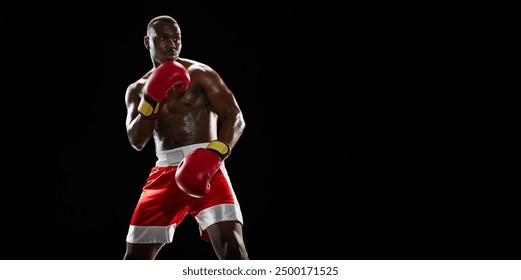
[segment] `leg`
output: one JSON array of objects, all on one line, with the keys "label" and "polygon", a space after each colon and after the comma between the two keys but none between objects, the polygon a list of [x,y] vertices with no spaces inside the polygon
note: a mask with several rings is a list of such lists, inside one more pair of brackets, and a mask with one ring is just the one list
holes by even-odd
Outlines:
[{"label": "leg", "polygon": [[219,222],[208,227],[207,229],[213,248],[219,259],[224,260],[249,260],[246,248],[245,247],[242,230],[242,224],[236,221],[222,221],[224,222]]},{"label": "leg", "polygon": [[137,244],[127,243],[126,247],[126,251],[123,260],[151,260],[155,259],[161,248],[165,245],[164,243],[146,244]]}]

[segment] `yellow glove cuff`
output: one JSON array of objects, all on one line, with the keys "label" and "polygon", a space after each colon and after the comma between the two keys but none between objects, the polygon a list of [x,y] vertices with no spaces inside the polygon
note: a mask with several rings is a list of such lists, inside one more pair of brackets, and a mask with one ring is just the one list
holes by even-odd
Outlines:
[{"label": "yellow glove cuff", "polygon": [[229,145],[221,141],[217,140],[213,140],[207,145],[206,149],[212,150],[219,154],[219,155],[221,158],[223,160],[228,157],[231,151],[230,150]]},{"label": "yellow glove cuff", "polygon": [[151,119],[155,119],[158,115],[160,102],[158,102],[150,98],[146,95],[144,95],[144,96],[141,100],[138,106],[138,112],[144,116]]}]

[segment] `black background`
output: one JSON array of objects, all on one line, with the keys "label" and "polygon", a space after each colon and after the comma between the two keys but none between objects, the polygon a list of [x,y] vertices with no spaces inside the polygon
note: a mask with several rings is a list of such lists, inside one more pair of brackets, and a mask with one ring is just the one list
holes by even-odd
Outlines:
[{"label": "black background", "polygon": [[[318,18],[298,11],[292,4],[272,6],[261,2],[247,6],[222,3],[175,3],[154,7],[108,7],[89,4],[60,5],[38,4],[26,8],[11,1],[2,12],[2,24],[5,44],[2,59],[6,68],[4,111],[4,136],[9,144],[4,148],[9,161],[4,170],[6,179],[1,216],[3,227],[0,238],[10,244],[0,252],[3,259],[119,259],[123,257],[129,220],[149,170],[155,160],[152,143],[140,153],[132,149],[126,137],[124,94],[127,86],[151,68],[150,56],[143,45],[146,25],[152,17],[162,14],[174,15],[181,27],[183,38],[182,56],[206,63],[218,71],[234,93],[244,113],[247,127],[227,164],[245,219],[245,239],[251,259],[340,259],[353,257],[352,243],[353,233],[357,221],[356,204],[351,183],[351,159],[346,157],[348,144],[332,140],[336,132],[330,124],[335,118],[327,112],[334,102],[333,95],[345,94],[346,89],[335,88],[336,76],[332,59],[322,53],[337,44],[315,24]],[[215,259],[210,243],[201,240],[194,220],[188,216],[175,233],[175,241],[160,252],[159,259]],[[340,130],[349,137],[347,125]]]},{"label": "black background", "polygon": [[[235,94],[248,125],[242,137],[226,164],[244,213],[244,235],[250,259],[519,259],[518,231],[509,217],[520,208],[513,204],[498,202],[502,194],[487,192],[461,179],[457,168],[466,161],[460,153],[444,159],[446,138],[428,132],[438,129],[431,123],[417,120],[423,108],[404,105],[407,99],[395,93],[405,88],[397,71],[405,62],[403,49],[399,48],[404,31],[393,24],[394,16],[378,17],[386,7],[340,7],[318,2],[300,3],[264,2],[237,4],[193,1],[167,4],[160,2],[137,6],[109,7],[87,3],[60,5],[42,3],[25,6],[12,1],[2,7],[2,64],[3,72],[2,129],[4,160],[0,219],[1,259],[119,259],[123,257],[129,220],[149,170],[155,160],[152,144],[139,153],[130,147],[125,132],[125,88],[151,67],[148,51],[143,46],[146,24],[155,15],[167,14],[176,18],[181,26],[183,41],[181,56],[206,63],[218,71]],[[173,243],[164,247],[157,259],[215,259],[211,244],[200,240],[195,222],[188,216],[176,231]]]}]

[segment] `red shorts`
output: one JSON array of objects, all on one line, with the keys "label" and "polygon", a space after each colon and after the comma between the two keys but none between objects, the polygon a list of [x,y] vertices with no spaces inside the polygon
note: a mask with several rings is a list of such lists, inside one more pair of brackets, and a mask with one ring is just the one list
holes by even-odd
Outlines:
[{"label": "red shorts", "polygon": [[205,240],[209,240],[206,228],[211,225],[223,221],[237,221],[243,223],[242,213],[229,179],[224,163],[212,179],[210,191],[204,198],[195,198],[188,195],[178,188],[174,178],[178,163],[188,152],[199,147],[206,147],[207,143],[202,143],[157,153],[158,160],[152,169],[145,184],[132,216],[126,241],[130,243],[171,243],[175,230],[183,220],[187,213],[194,217],[199,225],[201,237]]}]

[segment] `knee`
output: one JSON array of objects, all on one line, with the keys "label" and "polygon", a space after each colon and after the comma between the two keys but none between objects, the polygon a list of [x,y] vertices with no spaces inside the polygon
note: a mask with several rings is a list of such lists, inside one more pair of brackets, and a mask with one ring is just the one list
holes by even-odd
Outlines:
[{"label": "knee", "polygon": [[223,259],[230,260],[247,260],[249,259],[247,251],[243,242],[227,242],[224,247],[224,254]]}]

